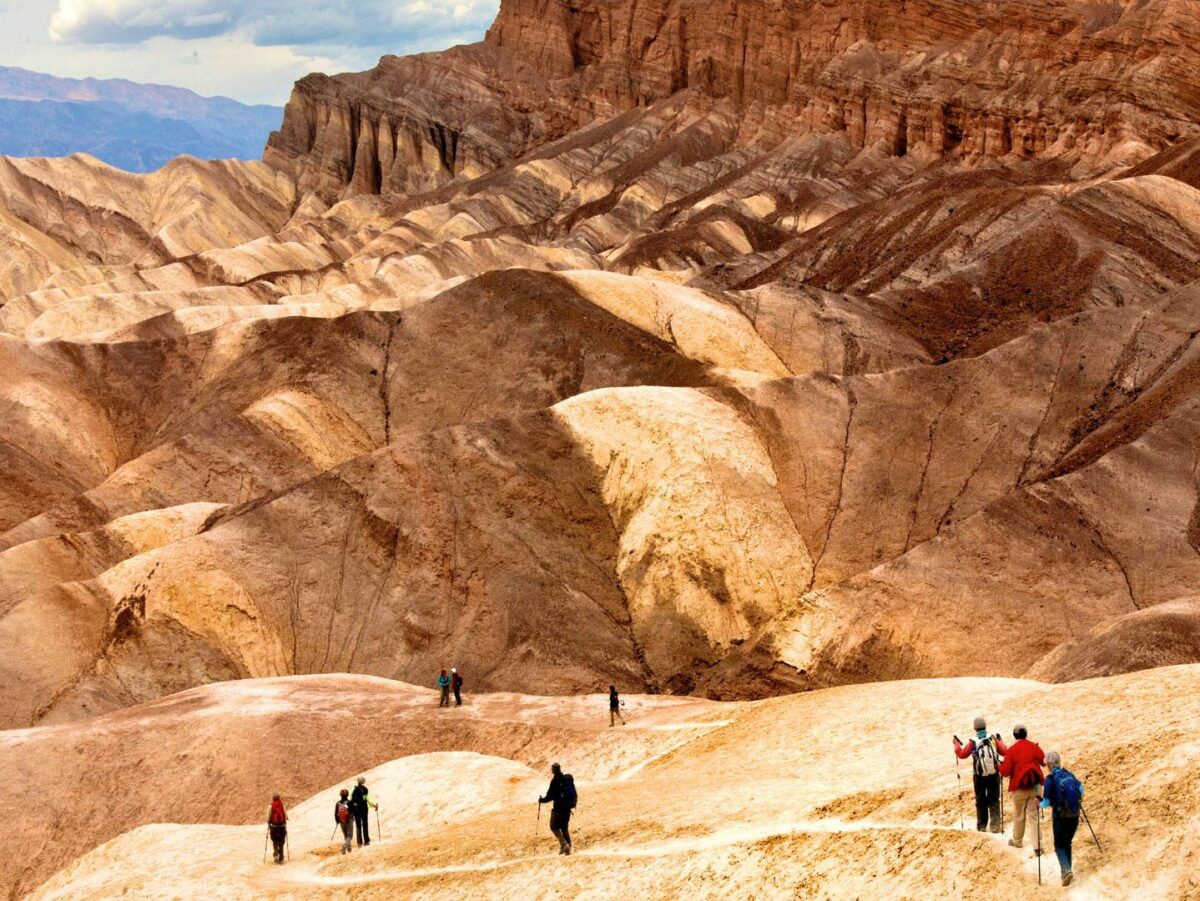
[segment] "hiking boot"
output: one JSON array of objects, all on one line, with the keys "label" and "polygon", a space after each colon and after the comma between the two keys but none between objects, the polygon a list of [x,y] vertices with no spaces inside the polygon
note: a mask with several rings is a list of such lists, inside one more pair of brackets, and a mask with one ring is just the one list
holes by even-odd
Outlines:
[{"label": "hiking boot", "polygon": [[1019,843],[1012,839],[1009,839],[1008,844],[1011,847],[1019,849],[1023,847],[1023,843]]},{"label": "hiking boot", "polygon": [[997,826],[990,828],[990,832],[994,834],[1003,834],[1003,828],[999,826]]},{"label": "hiking boot", "polygon": [[1073,879],[1073,871],[1068,870],[1063,874],[1062,879],[1062,886],[1068,886],[1072,883]]},{"label": "hiking boot", "polygon": [[572,855],[572,845],[568,844],[565,849],[564,854],[568,856]]}]

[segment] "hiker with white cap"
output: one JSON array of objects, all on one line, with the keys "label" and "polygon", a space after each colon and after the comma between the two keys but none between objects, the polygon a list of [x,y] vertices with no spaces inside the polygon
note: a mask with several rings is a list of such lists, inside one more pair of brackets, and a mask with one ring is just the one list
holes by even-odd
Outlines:
[{"label": "hiker with white cap", "polygon": [[993,736],[988,734],[985,718],[976,716],[973,725],[976,734],[964,744],[955,735],[954,746],[956,756],[963,761],[970,758],[972,762],[977,818],[977,831],[1003,832],[1001,812],[1001,790],[1000,763],[1008,749],[998,734]]},{"label": "hiker with white cap", "polygon": [[463,677],[459,673],[456,667],[451,667],[451,686],[454,694],[456,707],[462,707],[461,690],[464,682]]},{"label": "hiker with white cap", "polygon": [[1062,885],[1067,886],[1073,881],[1072,842],[1078,826],[1082,805],[1084,787],[1074,774],[1062,767],[1060,754],[1052,751],[1046,755],[1046,765],[1051,771],[1045,781],[1041,806],[1052,808],[1052,827],[1055,854],[1059,861],[1062,875]]}]

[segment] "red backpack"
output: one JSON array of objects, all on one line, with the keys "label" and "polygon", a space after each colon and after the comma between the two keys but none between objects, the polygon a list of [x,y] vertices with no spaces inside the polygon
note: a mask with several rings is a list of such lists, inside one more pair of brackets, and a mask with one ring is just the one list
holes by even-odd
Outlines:
[{"label": "red backpack", "polygon": [[282,802],[274,801],[272,803],[269,821],[270,825],[284,825],[287,819]]},{"label": "red backpack", "polygon": [[337,822],[345,824],[349,819],[349,810],[347,804],[343,799],[336,804],[336,812]]}]

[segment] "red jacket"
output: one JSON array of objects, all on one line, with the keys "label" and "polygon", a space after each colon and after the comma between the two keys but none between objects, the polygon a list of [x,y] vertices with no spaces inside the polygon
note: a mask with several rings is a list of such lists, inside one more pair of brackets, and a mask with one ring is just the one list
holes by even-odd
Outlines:
[{"label": "red jacket", "polygon": [[1030,788],[1044,783],[1042,769],[1045,764],[1044,753],[1038,745],[1026,739],[1020,739],[1010,746],[1001,764],[1000,775],[1009,777],[1009,792]]}]

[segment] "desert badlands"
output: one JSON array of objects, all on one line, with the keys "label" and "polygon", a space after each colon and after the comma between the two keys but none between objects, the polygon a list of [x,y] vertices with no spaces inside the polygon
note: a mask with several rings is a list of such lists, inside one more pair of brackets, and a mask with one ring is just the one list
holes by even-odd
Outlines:
[{"label": "desert badlands", "polygon": [[[506,0],[483,42],[419,56],[385,57],[371,72],[301,79],[260,162],[175,160],[151,175],[126,174],[88,157],[0,160],[0,772],[13,812],[0,847],[0,884],[9,898],[495,897],[500,898],[902,898],[961,897],[1200,898],[1200,224],[1200,3],[1176,0]],[[971,761],[957,764],[951,743],[980,714],[1007,740],[1018,722],[1081,779],[1098,843],[1080,826],[1075,882],[1062,887],[1054,855],[1035,856],[975,827]],[[336,792],[362,774],[380,806],[375,842],[344,857],[330,834]],[[574,854],[562,858],[537,804],[558,761],[579,785]],[[264,863],[265,814],[276,791],[290,811],[290,861]],[[434,679],[453,663],[467,676],[465,707],[439,709]],[[609,726],[608,685],[625,694],[628,726]]]}]

